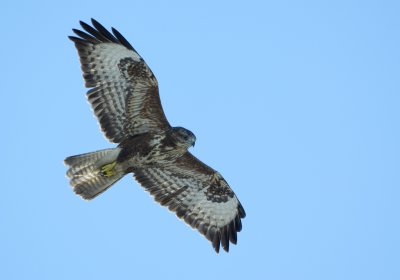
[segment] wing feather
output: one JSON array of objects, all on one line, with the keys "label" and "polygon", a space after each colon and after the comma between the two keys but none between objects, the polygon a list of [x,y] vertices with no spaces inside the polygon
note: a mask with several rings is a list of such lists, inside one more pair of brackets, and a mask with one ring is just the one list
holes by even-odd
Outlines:
[{"label": "wing feather", "polygon": [[78,51],[86,87],[91,88],[86,95],[105,135],[111,142],[119,143],[130,136],[144,132],[168,129],[169,125],[162,108],[158,90],[158,83],[154,75],[145,62],[129,43],[114,27],[111,33],[98,22],[92,18],[93,27],[86,23],[80,21],[83,31],[75,29],[72,31],[78,36],[68,36],[74,42]]},{"label": "wing feather", "polygon": [[136,168],[133,170],[135,178],[145,189],[151,193],[160,204],[166,206],[180,218],[192,227],[195,228],[211,242],[214,249],[218,252],[221,244],[224,250],[229,251],[229,241],[233,244],[237,244],[237,234],[241,229],[241,218],[245,218],[245,211],[234,193],[221,175],[217,172],[203,163],[188,152],[173,163],[162,166],[158,166],[147,168]]}]

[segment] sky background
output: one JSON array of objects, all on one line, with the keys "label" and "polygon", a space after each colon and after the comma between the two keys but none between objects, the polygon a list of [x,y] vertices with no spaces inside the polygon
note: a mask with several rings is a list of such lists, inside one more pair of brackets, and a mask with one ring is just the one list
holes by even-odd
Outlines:
[{"label": "sky background", "polygon": [[[400,172],[399,124],[400,118],[400,1],[160,1],[7,1],[0,2],[2,34],[0,49],[2,137],[0,215],[0,279],[275,279],[400,279]],[[208,241],[154,201],[129,175],[95,200],[87,202],[74,195],[65,176],[64,158],[71,155],[112,147],[104,138],[87,102],[77,54],[73,45],[67,38],[73,28],[79,28],[78,20],[89,21],[92,16],[108,28],[116,27],[144,58],[158,78],[163,107],[171,124],[188,128],[197,135],[197,143],[191,152],[223,175],[237,194],[247,212],[237,246],[231,246],[230,254],[216,254]]]}]

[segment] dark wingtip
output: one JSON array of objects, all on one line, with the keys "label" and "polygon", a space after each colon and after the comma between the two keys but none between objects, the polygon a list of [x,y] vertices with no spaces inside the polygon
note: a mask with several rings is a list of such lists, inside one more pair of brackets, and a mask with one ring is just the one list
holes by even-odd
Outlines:
[{"label": "dark wingtip", "polygon": [[242,229],[241,218],[238,216],[236,216],[235,221],[235,227],[237,232],[240,232]]},{"label": "dark wingtip", "polygon": [[96,19],[92,18],[90,19],[92,24],[94,25],[98,24],[99,26],[100,24]]},{"label": "dark wingtip", "polygon": [[242,228],[241,220],[238,214],[231,222],[223,227],[219,228],[213,227],[208,228],[208,230],[204,232],[204,229],[201,227],[199,227],[200,232],[205,233],[204,235],[210,240],[215,251],[219,253],[221,247],[228,253],[230,248],[230,243],[237,245],[237,232],[240,232]]},{"label": "dark wingtip", "polygon": [[229,239],[232,244],[236,245],[237,243],[237,232],[235,227],[235,223],[233,219],[229,225],[227,225],[228,229],[227,229],[228,231]]},{"label": "dark wingtip", "polygon": [[92,36],[102,42],[114,42],[114,40],[109,38],[107,35],[109,34],[104,34],[103,30],[105,30],[105,28],[103,26],[93,19],[92,18],[92,23],[94,27],[90,26],[90,25],[82,21],[79,21],[80,24],[84,31],[85,31]]},{"label": "dark wingtip", "polygon": [[111,28],[112,33],[109,31],[101,24],[95,19],[91,18],[91,22],[92,26],[83,21],[79,21],[79,23],[82,27],[83,31],[76,29],[72,29],[73,31],[78,37],[72,36],[68,37],[76,43],[88,43],[95,44],[103,42],[106,43],[112,42],[113,43],[120,44],[127,48],[136,52],[136,51],[132,46],[115,28]]},{"label": "dark wingtip", "polygon": [[91,20],[92,24],[97,30],[99,33],[110,41],[115,43],[119,43],[117,39],[101,24],[99,22],[92,18]]},{"label": "dark wingtip", "polygon": [[221,244],[223,248],[226,252],[229,252],[229,234],[227,228],[227,226],[225,226],[220,230],[221,238]]},{"label": "dark wingtip", "polygon": [[215,253],[219,253],[220,247],[220,236],[219,232],[217,232],[214,237],[213,242],[212,240],[212,245],[214,249],[217,252]]},{"label": "dark wingtip", "polygon": [[243,207],[239,201],[238,209],[240,218],[244,218],[246,217],[246,213]]},{"label": "dark wingtip", "polygon": [[114,35],[121,44],[123,45],[127,48],[136,52],[136,51],[133,47],[124,37],[120,32],[113,27],[111,29]]},{"label": "dark wingtip", "polygon": [[90,25],[85,22],[80,20],[79,23],[80,24],[82,28],[86,30],[87,29],[92,29],[92,27]]},{"label": "dark wingtip", "polygon": [[68,37],[71,41],[76,42],[77,40],[81,40],[81,39],[74,36],[68,36]]}]

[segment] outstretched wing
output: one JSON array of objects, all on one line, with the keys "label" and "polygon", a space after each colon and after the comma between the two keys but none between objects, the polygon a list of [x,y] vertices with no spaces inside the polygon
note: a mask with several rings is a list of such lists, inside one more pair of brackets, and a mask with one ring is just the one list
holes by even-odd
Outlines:
[{"label": "outstretched wing", "polygon": [[108,31],[98,22],[92,19],[93,27],[83,22],[79,22],[85,32],[73,29],[74,33],[80,37],[68,36],[74,42],[78,51],[86,87],[91,88],[86,95],[100,123],[101,128],[105,135],[111,142],[118,143],[129,136],[145,132],[166,129],[169,125],[162,108],[159,95],[157,80],[145,62],[129,43],[116,29],[112,28],[112,34]]},{"label": "outstretched wing", "polygon": [[211,242],[214,248],[218,253],[221,244],[225,251],[229,252],[229,242],[236,244],[237,240],[237,232],[242,231],[241,218],[245,218],[245,211],[236,196],[222,176],[217,172],[203,163],[188,152],[174,162],[166,165],[142,169],[136,168],[133,170],[136,180],[150,192],[161,205],[167,206],[170,210],[175,212],[177,216],[204,235]]}]

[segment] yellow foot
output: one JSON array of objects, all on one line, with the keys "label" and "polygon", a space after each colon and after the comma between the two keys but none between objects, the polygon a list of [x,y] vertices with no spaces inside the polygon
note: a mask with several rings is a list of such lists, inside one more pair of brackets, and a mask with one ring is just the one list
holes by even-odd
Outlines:
[{"label": "yellow foot", "polygon": [[111,177],[115,175],[116,173],[115,169],[113,168],[116,166],[117,162],[113,162],[109,164],[107,164],[101,167],[100,172],[102,176],[107,177]]}]

